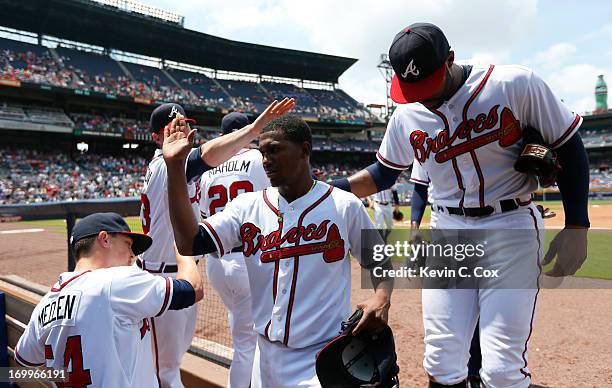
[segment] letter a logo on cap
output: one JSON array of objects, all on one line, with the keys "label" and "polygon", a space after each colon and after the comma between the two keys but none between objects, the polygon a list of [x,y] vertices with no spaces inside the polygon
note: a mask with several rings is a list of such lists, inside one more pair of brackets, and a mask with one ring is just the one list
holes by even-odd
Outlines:
[{"label": "letter a logo on cap", "polygon": [[172,116],[176,117],[179,112],[178,111],[176,107],[177,106],[172,106],[172,108],[170,114],[169,113],[168,117],[174,117]]},{"label": "letter a logo on cap", "polygon": [[413,63],[413,59],[412,59],[407,66],[405,71],[406,72],[402,73],[402,77],[406,78],[409,73],[415,76],[417,76],[419,75],[419,71]]}]

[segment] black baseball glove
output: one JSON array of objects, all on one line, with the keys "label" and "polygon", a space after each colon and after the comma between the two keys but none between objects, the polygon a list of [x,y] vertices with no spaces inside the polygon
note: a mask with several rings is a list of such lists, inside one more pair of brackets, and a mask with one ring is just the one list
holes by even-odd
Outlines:
[{"label": "black baseball glove", "polygon": [[548,187],[554,185],[561,168],[557,156],[554,151],[550,149],[538,131],[532,127],[527,126],[523,130],[523,144],[519,156],[514,165],[515,170],[519,172],[536,176],[539,182],[541,187]]},{"label": "black baseball glove", "polygon": [[403,213],[399,210],[394,210],[393,213],[393,219],[396,221],[401,221],[405,218],[404,217]]}]

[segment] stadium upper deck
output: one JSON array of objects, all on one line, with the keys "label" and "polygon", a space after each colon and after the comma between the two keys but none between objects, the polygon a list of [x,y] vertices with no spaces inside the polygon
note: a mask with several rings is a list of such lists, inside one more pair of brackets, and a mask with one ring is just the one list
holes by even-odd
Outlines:
[{"label": "stadium upper deck", "polygon": [[96,93],[129,97],[153,104],[165,101],[172,101],[196,107],[210,107],[220,109],[235,109],[256,114],[260,113],[272,100],[283,95],[289,95],[297,98],[300,104],[298,112],[316,119],[329,119],[349,121],[364,125],[377,119],[341,90],[303,88],[298,85],[267,81],[261,83],[242,80],[220,79],[209,78],[206,74],[171,68],[164,69],[128,62],[115,60],[111,56],[61,47],[53,48],[0,38],[0,79],[6,83],[19,82],[42,84]]},{"label": "stadium upper deck", "polygon": [[[211,107],[219,111],[237,109],[257,115],[271,100],[288,91],[299,100],[301,114],[316,122],[365,127],[381,121],[344,92],[336,88],[339,76],[355,63],[356,59],[234,41],[186,29],[182,24],[88,0],[24,0],[19,2],[0,0],[3,11],[0,15],[0,26],[16,30],[38,40],[38,45],[4,39],[0,40],[0,77],[5,85],[19,86],[21,82],[41,84],[78,90],[81,94],[99,93],[123,98],[141,104],[154,104],[171,101],[210,111]],[[124,60],[125,54],[147,59],[158,66],[148,66]],[[73,50],[75,42],[97,52]],[[210,77],[218,72],[224,72],[222,77]],[[321,88],[304,87],[304,82]],[[107,29],[113,25],[112,33]]]}]

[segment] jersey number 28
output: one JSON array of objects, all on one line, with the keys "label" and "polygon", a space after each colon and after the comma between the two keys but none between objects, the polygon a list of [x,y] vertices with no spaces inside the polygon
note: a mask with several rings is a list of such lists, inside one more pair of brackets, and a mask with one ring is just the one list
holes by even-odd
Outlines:
[{"label": "jersey number 28", "polygon": [[[209,209],[209,216],[213,215],[224,208],[228,202],[232,200],[242,193],[247,192],[253,192],[253,184],[247,180],[233,182],[229,187],[229,191],[224,185],[215,185],[210,187],[208,191],[208,198],[215,198],[210,202]],[[228,193],[229,195],[229,201],[228,200]]]}]

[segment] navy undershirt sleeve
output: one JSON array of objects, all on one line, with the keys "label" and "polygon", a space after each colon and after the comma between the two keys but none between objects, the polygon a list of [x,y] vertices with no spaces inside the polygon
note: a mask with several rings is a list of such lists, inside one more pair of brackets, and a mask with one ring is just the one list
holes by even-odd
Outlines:
[{"label": "navy undershirt sleeve", "polygon": [[213,168],[206,164],[203,160],[200,154],[200,147],[197,147],[192,149],[192,150],[188,156],[186,166],[186,177],[188,182],[192,181],[201,176],[205,172]]},{"label": "navy undershirt sleeve", "polygon": [[210,234],[206,231],[204,227],[200,225],[198,234],[195,237],[193,243],[193,255],[201,255],[210,253],[217,252],[217,248]]},{"label": "navy undershirt sleeve", "polygon": [[195,302],[195,291],[193,287],[187,280],[181,279],[172,279],[173,283],[173,293],[171,302],[169,308],[171,310],[178,310],[186,308],[192,306]]},{"label": "navy undershirt sleeve", "polygon": [[412,194],[411,203],[411,220],[420,224],[426,207],[427,201],[427,194],[428,186],[416,183],[415,182],[414,189]]},{"label": "navy undershirt sleeve", "polygon": [[391,188],[396,181],[400,175],[402,171],[390,168],[385,166],[378,161],[365,168],[372,177],[376,185],[378,191],[380,191]]},{"label": "navy undershirt sleeve", "polygon": [[335,179],[329,182],[330,185],[345,191],[350,192],[351,192],[351,187],[348,178],[344,177],[343,178]]},{"label": "navy undershirt sleeve", "polygon": [[562,196],[562,200],[565,214],[565,225],[573,225],[590,226],[588,215],[588,195],[590,178],[589,171],[588,157],[579,133],[575,133],[568,141],[556,150],[562,170],[558,176],[557,183]]}]

